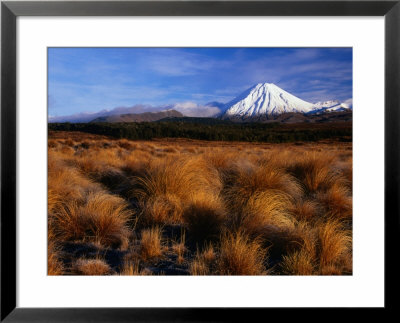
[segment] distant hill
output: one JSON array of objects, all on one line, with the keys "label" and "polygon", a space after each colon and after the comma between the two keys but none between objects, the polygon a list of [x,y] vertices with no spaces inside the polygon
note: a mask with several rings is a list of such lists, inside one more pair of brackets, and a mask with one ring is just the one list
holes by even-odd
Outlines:
[{"label": "distant hill", "polygon": [[124,114],[107,116],[99,117],[91,121],[91,123],[108,122],[106,123],[129,122],[152,122],[157,121],[163,119],[175,118],[179,118],[184,117],[183,114],[175,110],[164,110],[166,111],[154,112],[147,112],[136,114],[131,113],[129,114]]},{"label": "distant hill", "polygon": [[166,118],[158,120],[157,122],[170,122],[179,123],[177,122],[184,123],[200,124],[209,125],[230,124],[234,122],[230,120],[223,120],[218,118],[206,117],[176,117],[172,118],[168,117],[170,118]]},{"label": "distant hill", "polygon": [[284,113],[274,116],[260,115],[251,117],[241,116],[231,116],[228,120],[235,122],[247,122],[245,123],[252,122],[267,123],[271,122],[288,123],[318,123],[335,122],[339,122],[352,121],[352,110],[347,110],[345,111],[331,112],[327,113],[323,112],[318,114],[308,114],[298,113],[292,112]]},{"label": "distant hill", "polygon": [[[305,101],[291,94],[272,83],[259,83],[250,88],[226,104],[216,101],[201,104],[189,101],[170,104],[163,104],[156,106],[138,104],[131,107],[120,107],[109,110],[104,110],[94,113],[80,113],[68,116],[49,116],[48,123],[68,122],[73,123],[90,122],[94,123],[103,122],[113,123],[140,122],[151,122],[169,118],[196,118],[180,120],[180,121],[201,124],[221,124],[220,121],[211,121],[210,118],[238,122],[259,122],[263,123],[270,122],[290,123],[315,122],[348,121],[352,114],[352,98],[345,101],[332,100],[314,103]],[[335,115],[335,113],[343,113],[343,115]]]}]

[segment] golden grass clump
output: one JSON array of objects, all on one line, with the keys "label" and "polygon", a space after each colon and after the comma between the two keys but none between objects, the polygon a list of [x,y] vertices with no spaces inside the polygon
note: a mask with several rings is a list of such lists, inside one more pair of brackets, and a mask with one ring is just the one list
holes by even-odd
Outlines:
[{"label": "golden grass clump", "polygon": [[199,192],[207,192],[212,196],[218,193],[221,187],[216,171],[207,165],[203,158],[194,157],[184,158],[166,157],[160,160],[155,160],[150,166],[142,178],[139,176],[135,178],[136,187],[131,194],[140,199],[147,199],[152,196],[172,194],[185,201],[189,200]]},{"label": "golden grass clump", "polygon": [[148,199],[144,201],[141,201],[141,212],[139,215],[139,222],[142,226],[146,226],[168,224],[180,223],[182,215],[183,208],[180,200],[175,194],[165,194],[152,196]]},{"label": "golden grass clump", "polygon": [[70,202],[81,202],[85,199],[86,195],[92,192],[98,192],[102,190],[101,186],[86,178],[75,169],[67,166],[62,160],[55,158],[51,155],[49,155],[48,188],[48,211],[50,214],[56,209],[60,208],[64,204]]},{"label": "golden grass clump", "polygon": [[313,275],[315,271],[315,266],[313,262],[314,260],[308,252],[303,249],[301,249],[287,255],[284,255],[282,261],[281,265],[282,273],[286,275]]},{"label": "golden grass clump", "polygon": [[177,255],[177,259],[176,260],[177,264],[181,264],[184,262],[185,258],[185,254],[187,251],[187,249],[184,242],[179,242],[181,243],[174,243],[171,248],[173,252]]},{"label": "golden grass clump", "polygon": [[335,182],[326,192],[318,193],[317,198],[320,202],[326,209],[325,216],[328,217],[339,220],[352,220],[352,197],[348,188],[341,183]]},{"label": "golden grass clump", "polygon": [[237,157],[235,153],[231,152],[224,152],[220,150],[215,150],[211,151],[208,151],[204,153],[204,157],[208,162],[211,165],[219,171],[229,168],[232,164],[232,163],[235,159]]},{"label": "golden grass clump", "polygon": [[61,275],[63,274],[65,269],[63,264],[61,260],[62,258],[62,254],[60,245],[56,242],[54,235],[49,230],[48,235],[47,260],[48,260],[47,267],[47,274],[50,275]]},{"label": "golden grass clump", "polygon": [[149,153],[141,151],[140,152],[136,152],[128,154],[124,156],[122,156],[122,161],[121,170],[126,173],[129,177],[139,176],[145,173],[146,169],[149,169],[150,165],[151,158]]},{"label": "golden grass clump", "polygon": [[154,227],[142,230],[141,235],[140,249],[140,253],[141,259],[145,261],[162,255],[162,231],[160,227]]},{"label": "golden grass clump", "polygon": [[242,208],[254,194],[274,190],[278,192],[284,193],[295,198],[302,196],[302,191],[300,186],[294,178],[283,170],[267,163],[256,166],[245,167],[236,165],[232,172],[227,184],[227,186],[224,190],[224,194],[229,207],[233,210]]},{"label": "golden grass clump", "polygon": [[344,262],[343,258],[347,258],[351,250],[351,237],[348,231],[344,229],[342,224],[337,221],[331,220],[319,226],[319,245],[320,249],[319,254],[319,262],[322,273],[325,268],[330,268]]},{"label": "golden grass clump", "polygon": [[149,276],[153,274],[148,268],[140,268],[140,263],[138,262],[132,262],[128,261],[130,262],[124,262],[122,267],[119,273],[120,276],[129,276],[136,275],[145,276]]},{"label": "golden grass clump", "polygon": [[130,276],[135,275],[140,275],[141,273],[140,269],[139,262],[125,261],[127,262],[124,262],[121,269],[120,270],[119,274],[124,276],[126,275]]},{"label": "golden grass clump", "polygon": [[289,196],[280,191],[274,190],[267,190],[251,195],[248,199],[243,206],[243,207],[233,214],[233,225],[235,228],[239,228],[250,234],[255,234],[262,228],[267,225],[274,225],[280,227],[289,228],[293,227],[295,221],[288,211],[291,205],[291,200]]},{"label": "golden grass clump", "polygon": [[127,203],[121,198],[102,192],[89,193],[84,203],[82,204],[75,201],[64,202],[61,207],[53,212],[50,219],[55,233],[59,238],[66,241],[73,240],[78,240],[98,243],[104,246],[119,247],[123,249],[127,247],[129,232],[127,225],[131,214],[127,207]]},{"label": "golden grass clump", "polygon": [[291,207],[290,210],[291,213],[296,220],[303,221],[312,221],[316,219],[320,214],[321,213],[320,206],[316,201],[312,200],[302,200],[302,199],[294,202]]},{"label": "golden grass clump", "polygon": [[89,259],[79,258],[73,265],[73,272],[78,275],[97,275],[95,276],[102,275],[108,275],[112,274],[112,270],[110,266],[105,262],[105,260],[99,258],[93,259]]},{"label": "golden grass clump", "polygon": [[212,245],[208,244],[201,252],[197,250],[195,258],[192,261],[189,266],[189,271],[191,275],[209,275],[213,273],[213,267],[217,256],[215,251]]},{"label": "golden grass clump", "polygon": [[300,180],[307,192],[314,193],[320,190],[326,190],[335,180],[335,173],[333,170],[333,165],[336,159],[335,155],[325,152],[321,153],[315,152],[305,153],[297,158],[293,159],[291,165],[289,165],[288,169],[294,176]]},{"label": "golden grass clump", "polygon": [[351,157],[346,163],[346,165],[342,170],[343,175],[344,177],[347,181],[349,189],[352,190],[353,174],[353,161]]},{"label": "golden grass clump", "polygon": [[240,232],[234,233],[226,233],[221,239],[219,254],[219,257],[217,261],[217,272],[222,275],[265,275],[267,272],[264,264],[266,260],[266,250],[262,248],[260,244],[257,240],[251,239],[246,235]]},{"label": "golden grass clump", "polygon": [[153,161],[149,168],[145,171],[143,175],[136,176],[133,181],[132,197],[137,198],[142,208],[141,215],[141,220],[145,223],[152,222],[156,224],[161,221],[167,223],[182,223],[182,215],[185,204],[188,205],[199,196],[206,196],[210,199],[219,194],[221,185],[215,169],[211,168],[202,158],[195,157],[185,158],[171,158],[167,157],[160,160]]}]

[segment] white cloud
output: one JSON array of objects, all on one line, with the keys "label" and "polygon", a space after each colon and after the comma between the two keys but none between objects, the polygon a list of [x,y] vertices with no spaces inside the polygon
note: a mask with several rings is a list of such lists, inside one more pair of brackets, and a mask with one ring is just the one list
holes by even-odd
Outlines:
[{"label": "white cloud", "polygon": [[172,108],[175,110],[180,112],[186,116],[193,117],[209,117],[214,116],[220,112],[220,108],[212,106],[207,106],[196,104],[197,103],[186,101],[188,102],[182,102],[174,104]]}]

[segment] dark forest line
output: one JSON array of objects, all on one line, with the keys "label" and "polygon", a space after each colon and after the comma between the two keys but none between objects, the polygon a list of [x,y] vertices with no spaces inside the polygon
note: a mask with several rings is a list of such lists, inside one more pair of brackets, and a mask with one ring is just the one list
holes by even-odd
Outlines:
[{"label": "dark forest line", "polygon": [[203,140],[232,141],[266,142],[277,143],[303,141],[317,141],[327,139],[331,139],[339,141],[352,141],[352,122],[341,122],[320,124],[316,123],[288,124],[283,124],[274,122],[270,123],[233,123],[224,121],[218,122],[207,122],[207,120],[199,120],[183,121],[179,119],[175,121],[169,120],[154,122],[120,123],[48,123],[48,130],[71,131],[79,131],[94,134],[110,136],[119,139],[124,138],[132,140],[150,140],[154,138],[183,138]]}]

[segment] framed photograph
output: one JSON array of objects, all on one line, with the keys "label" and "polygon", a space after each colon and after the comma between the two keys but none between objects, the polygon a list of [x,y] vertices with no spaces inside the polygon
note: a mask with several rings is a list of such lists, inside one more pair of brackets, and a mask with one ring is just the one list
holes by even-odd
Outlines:
[{"label": "framed photograph", "polygon": [[393,240],[398,231],[399,106],[400,4],[396,1],[145,1],[40,2],[4,1],[1,6],[1,79],[1,320],[6,322],[33,321],[75,322],[86,321],[232,321],[280,308],[364,308],[391,309],[395,304],[389,293],[397,281],[391,256],[397,252]]}]

